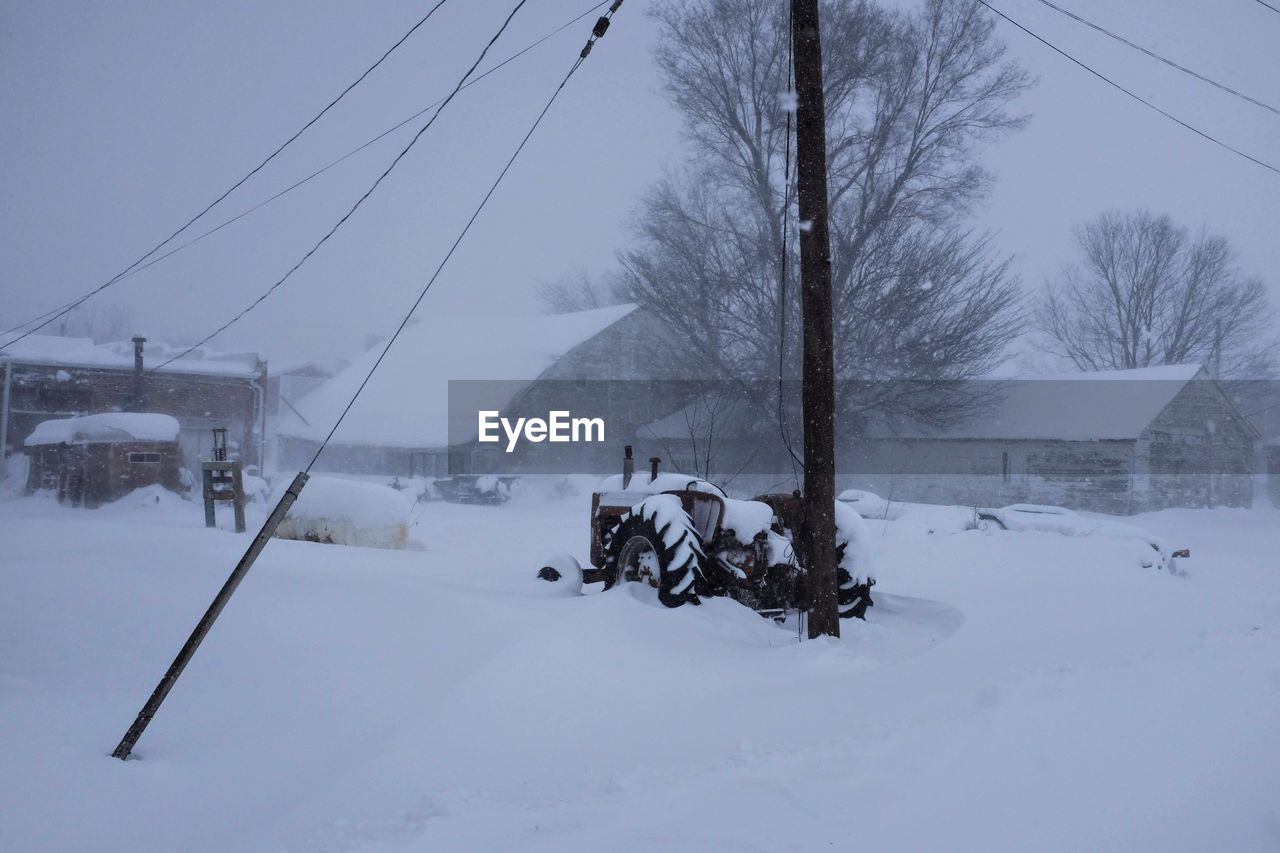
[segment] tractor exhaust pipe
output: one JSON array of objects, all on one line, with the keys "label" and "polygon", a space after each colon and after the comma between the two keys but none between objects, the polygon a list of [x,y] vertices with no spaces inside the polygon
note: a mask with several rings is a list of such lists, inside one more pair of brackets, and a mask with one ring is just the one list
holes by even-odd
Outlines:
[{"label": "tractor exhaust pipe", "polygon": [[634,474],[634,463],[632,445],[625,445],[624,452],[622,478],[623,490],[627,488]]},{"label": "tractor exhaust pipe", "polygon": [[650,482],[655,481],[658,475],[661,458],[656,456],[649,458],[650,466]]}]

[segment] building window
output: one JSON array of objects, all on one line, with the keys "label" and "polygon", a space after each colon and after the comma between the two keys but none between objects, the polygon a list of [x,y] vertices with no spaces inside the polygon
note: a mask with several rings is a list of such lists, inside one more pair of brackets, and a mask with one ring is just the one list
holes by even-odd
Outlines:
[{"label": "building window", "polygon": [[1002,452],[1002,479],[1004,483],[1009,483],[1011,480],[1011,470],[1009,452]]},{"label": "building window", "polygon": [[134,464],[161,464],[161,454],[158,452],[128,452],[128,462]]}]

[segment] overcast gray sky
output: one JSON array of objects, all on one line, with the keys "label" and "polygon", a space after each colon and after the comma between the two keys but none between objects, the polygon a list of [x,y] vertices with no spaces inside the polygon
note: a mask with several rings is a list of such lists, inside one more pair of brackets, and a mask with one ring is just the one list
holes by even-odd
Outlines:
[{"label": "overcast gray sky", "polygon": [[[370,3],[268,2],[3,2],[0,8],[0,258],[0,318],[6,326],[72,298],[107,279],[183,222],[287,137],[389,46],[430,6],[421,0]],[[987,154],[999,182],[974,224],[996,230],[1028,289],[1036,289],[1072,255],[1071,226],[1104,210],[1145,206],[1231,237],[1243,268],[1266,278],[1274,302],[1280,303],[1280,178],[1206,142],[1135,103],[1014,29],[1001,25],[1012,52],[1040,82],[1023,100],[1032,124]],[[457,314],[522,314],[540,310],[534,286],[576,268],[601,273],[627,239],[627,220],[640,191],[680,156],[679,119],[664,102],[650,56],[654,27],[645,15],[648,0],[628,0],[420,309]],[[311,262],[218,346],[258,348],[275,359],[359,352],[367,334],[391,330],[586,39],[590,17],[459,96],[385,184]],[[117,286],[101,302],[130,310],[138,330],[156,337],[196,336],[219,325],[286,270],[362,192],[412,134],[412,127],[397,132],[292,194]],[[512,5],[512,0],[453,0],[351,95],[279,159],[215,210],[206,227],[263,199],[446,94]],[[1254,1],[1062,0],[1059,4],[1264,101],[1280,103],[1280,16]],[[1259,158],[1280,166],[1280,119],[1122,47],[1031,0],[992,0],[992,4],[1153,102]],[[498,61],[593,5],[590,0],[530,0],[489,57]]]}]

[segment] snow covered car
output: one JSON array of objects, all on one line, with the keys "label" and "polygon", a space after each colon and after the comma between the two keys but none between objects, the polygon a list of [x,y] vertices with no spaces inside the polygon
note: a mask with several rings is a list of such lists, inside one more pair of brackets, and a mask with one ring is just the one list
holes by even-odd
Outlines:
[{"label": "snow covered car", "polygon": [[872,492],[859,489],[846,489],[837,495],[837,501],[851,506],[865,519],[895,520],[903,515],[906,511],[907,505],[902,502],[892,502]]},{"label": "snow covered car", "polygon": [[457,503],[495,505],[505,503],[510,497],[513,484],[518,481],[518,477],[489,475],[459,475],[449,478],[435,480],[433,485],[445,501]]},{"label": "snow covered car", "polygon": [[981,521],[1011,531],[1034,531],[1051,532],[1072,536],[1101,536],[1123,541],[1131,541],[1147,544],[1153,553],[1143,553],[1143,567],[1154,567],[1177,572],[1177,559],[1191,557],[1188,549],[1170,550],[1163,540],[1143,528],[1121,521],[1083,516],[1064,507],[1032,504],[1015,504],[1006,507],[980,509],[977,516]]},{"label": "snow covered car", "polygon": [[[606,478],[592,498],[590,567],[582,571],[584,583],[603,582],[606,589],[623,582],[645,582],[658,590],[659,601],[670,607],[699,603],[700,597],[726,595],[768,616],[807,606],[806,561],[799,545],[804,511],[799,493],[762,495],[750,500],[735,500],[706,480],[673,473],[658,473],[659,459],[653,458],[648,476],[633,474],[629,446],[622,474]],[[838,502],[835,506],[839,615],[861,618],[872,603],[870,591],[876,580],[871,576],[865,528],[859,513]],[[562,571],[545,565],[538,576],[557,581]]]}]

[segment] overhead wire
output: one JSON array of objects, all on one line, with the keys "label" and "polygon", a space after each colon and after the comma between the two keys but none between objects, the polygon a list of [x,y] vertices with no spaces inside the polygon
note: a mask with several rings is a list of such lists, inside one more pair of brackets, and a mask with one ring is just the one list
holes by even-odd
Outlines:
[{"label": "overhead wire", "polygon": [[497,31],[484,46],[477,58],[436,110],[370,186],[321,238],[282,276],[275,281],[247,306],[231,318],[197,341],[159,364],[151,368],[149,372],[155,372],[193,352],[245,317],[280,287],[318,251],[354,214],[390,174],[429,129],[475,71],[489,50],[505,31],[516,14],[528,0],[518,0]]},{"label": "overhead wire", "polygon": [[1073,20],[1164,64],[1182,72],[1218,89],[1275,114],[1280,115],[1280,109],[1243,93],[1165,57],[1077,14],[1056,4],[1050,0],[1038,0],[1044,5]]},{"label": "overhead wire", "polygon": [[276,148],[266,157],[176,230],[115,276],[68,304],[6,330],[0,334],[9,334],[39,320],[39,324],[3,345],[8,346],[32,334],[119,281],[132,270],[163,248],[256,174],[295,141],[364,80],[433,16],[433,14],[449,0],[438,0],[426,14],[415,23],[372,64],[300,128]]},{"label": "overhead wire", "polygon": [[425,284],[342,411],[302,472],[309,473],[387,355],[475,222],[571,78],[586,60],[595,42],[606,33],[613,15],[622,4],[624,0],[613,0],[606,14],[597,21],[586,44],[535,119],[509,159],[485,194],[432,274]]},{"label": "overhead wire", "polygon": [[[137,742],[151,722],[234,593],[271,539],[275,531],[307,483],[309,470],[319,455],[319,451],[306,470],[297,474],[227,579],[123,737],[111,755],[122,760],[129,758]],[[609,26],[609,19],[624,0],[614,0],[607,15],[598,20],[585,47],[537,119],[462,233],[464,235],[507,171],[572,75],[587,57],[595,40],[602,36]],[[335,431],[364,387],[363,382],[334,426]],[[394,336],[365,379],[366,383],[394,341]],[[413,304],[415,309],[431,285],[429,281]],[[405,327],[413,312],[412,308],[402,322],[397,334]]]},{"label": "overhead wire", "polygon": [[784,154],[783,197],[781,223],[781,235],[782,253],[780,264],[779,305],[778,403],[777,408],[780,436],[789,456],[794,482],[798,488],[800,481],[797,465],[802,463],[791,443],[786,425],[784,372],[786,343],[787,281],[787,265],[789,249],[789,228],[787,218],[790,207],[791,140],[795,93],[793,89],[792,21],[789,12],[787,18],[787,94]]},{"label": "overhead wire", "polygon": [[[136,264],[119,275],[117,281],[131,277],[198,243],[288,194],[378,142],[443,103],[442,98],[431,103],[360,145],[274,194],[174,248],[141,264]],[[469,88],[547,41],[574,24],[608,4],[611,0],[602,0],[467,82],[462,90]],[[29,324],[62,312],[67,314],[85,300],[74,300],[28,320],[0,333],[8,334]]]},{"label": "overhead wire", "polygon": [[1010,17],[984,0],[976,1],[999,17],[1104,82],[1152,110],[1206,140],[1256,165],[1280,175],[1280,168],[1244,152],[1177,117],[1140,96],[1086,64]]}]

